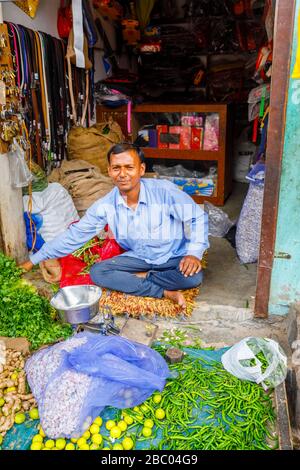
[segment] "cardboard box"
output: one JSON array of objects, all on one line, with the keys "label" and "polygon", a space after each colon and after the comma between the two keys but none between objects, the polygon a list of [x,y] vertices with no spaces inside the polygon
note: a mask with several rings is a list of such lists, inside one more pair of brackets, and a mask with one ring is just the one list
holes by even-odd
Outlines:
[{"label": "cardboard box", "polygon": [[180,134],[180,143],[178,144],[170,144],[169,147],[171,149],[191,149],[191,127],[183,126],[170,126],[170,133],[179,134]]},{"label": "cardboard box", "polygon": [[168,144],[164,143],[163,144],[160,140],[160,134],[169,132],[168,131],[168,125],[158,125],[156,126],[157,134],[157,148],[163,149],[167,149],[168,148]]},{"label": "cardboard box", "polygon": [[191,131],[191,149],[195,150],[199,150],[202,149],[203,135],[203,128],[195,127],[193,127]]},{"label": "cardboard box", "polygon": [[[181,131],[181,126],[170,126],[169,129],[170,134],[174,134],[181,135]],[[173,143],[174,144],[169,144],[169,148],[172,149],[180,149],[180,143],[177,144]],[[181,138],[181,136],[180,135],[180,140]]]},{"label": "cardboard box", "polygon": [[179,148],[183,150],[187,150],[191,149],[191,127],[187,127],[181,126],[181,129],[180,134],[181,132],[180,146]]}]

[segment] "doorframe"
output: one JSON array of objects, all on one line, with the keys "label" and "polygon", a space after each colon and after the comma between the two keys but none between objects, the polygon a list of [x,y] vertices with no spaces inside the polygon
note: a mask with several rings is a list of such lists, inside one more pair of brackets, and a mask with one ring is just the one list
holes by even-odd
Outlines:
[{"label": "doorframe", "polygon": [[274,44],[273,54],[270,108],[266,155],[266,168],[262,220],[263,220],[261,232],[260,251],[258,263],[254,318],[267,318],[271,284],[272,269],[274,257],[280,186],[282,158],[283,154],[289,81],[290,77],[290,66],[292,51],[295,13],[296,1],[277,0],[276,4]]}]

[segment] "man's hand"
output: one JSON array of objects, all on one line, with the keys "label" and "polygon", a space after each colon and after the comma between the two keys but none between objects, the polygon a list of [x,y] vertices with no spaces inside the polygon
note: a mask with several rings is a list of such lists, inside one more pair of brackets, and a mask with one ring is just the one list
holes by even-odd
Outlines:
[{"label": "man's hand", "polygon": [[31,261],[27,261],[18,266],[22,269],[27,272],[31,270],[33,267],[34,266],[32,262]]},{"label": "man's hand", "polygon": [[189,255],[187,256],[186,256],[180,261],[179,268],[182,274],[186,277],[191,276],[200,272],[202,268],[201,261],[201,260],[194,256],[190,255]]}]

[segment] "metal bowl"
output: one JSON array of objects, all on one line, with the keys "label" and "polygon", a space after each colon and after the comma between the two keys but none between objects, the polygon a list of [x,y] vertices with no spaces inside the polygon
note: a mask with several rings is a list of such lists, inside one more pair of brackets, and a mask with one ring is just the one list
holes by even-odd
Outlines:
[{"label": "metal bowl", "polygon": [[98,314],[99,310],[99,301],[102,294],[102,290],[99,286],[85,285],[79,286],[72,286],[61,288],[50,301],[51,305],[57,310],[62,321],[67,323],[74,324],[86,323]]}]

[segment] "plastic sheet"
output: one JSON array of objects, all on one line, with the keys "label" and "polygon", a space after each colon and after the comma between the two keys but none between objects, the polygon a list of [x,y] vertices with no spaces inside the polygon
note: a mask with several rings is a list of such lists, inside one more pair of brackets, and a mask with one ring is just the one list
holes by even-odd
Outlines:
[{"label": "plastic sheet", "polygon": [[[155,351],[145,346],[120,337],[95,335],[91,333],[82,333],[65,342],[51,347],[32,356],[26,365],[26,371],[32,391],[38,403],[41,424],[46,435],[51,438],[67,437],[78,438],[86,431],[96,417],[101,413],[105,406],[113,406],[121,409],[136,406],[143,402],[156,390],[163,391],[166,379],[171,375],[164,359]],[[74,345],[75,341],[84,343]]]}]

